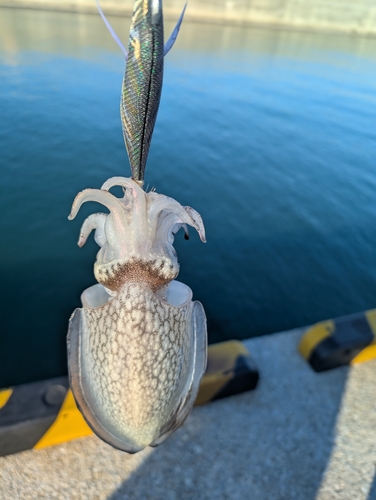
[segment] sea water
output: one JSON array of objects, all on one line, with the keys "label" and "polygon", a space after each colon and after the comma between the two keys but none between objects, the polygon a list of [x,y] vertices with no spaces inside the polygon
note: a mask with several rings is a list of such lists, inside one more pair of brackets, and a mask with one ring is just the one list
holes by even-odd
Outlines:
[{"label": "sea water", "polygon": [[[376,40],[351,36],[188,23],[183,24],[177,43],[166,58],[162,99],[146,170],[146,186],[193,207],[202,215],[207,231],[207,244],[202,244],[193,229],[188,243],[179,232],[175,241],[181,267],[179,279],[191,287],[206,309],[210,342],[268,334],[376,307]],[[0,226],[1,327],[0,332],[0,387],[60,375],[66,372],[65,341],[69,316],[80,303],[80,293],[94,282],[93,265],[98,248],[92,238],[83,249],[77,247],[80,225],[89,213],[106,209],[96,204],[85,205],[72,223],[67,219],[74,196],[85,187],[99,188],[108,177],[131,175],[121,130],[119,101],[125,59],[98,16],[2,8],[0,14],[0,163],[1,167]],[[130,19],[110,17],[119,36],[127,43]],[[167,22],[166,35],[174,24]]]}]

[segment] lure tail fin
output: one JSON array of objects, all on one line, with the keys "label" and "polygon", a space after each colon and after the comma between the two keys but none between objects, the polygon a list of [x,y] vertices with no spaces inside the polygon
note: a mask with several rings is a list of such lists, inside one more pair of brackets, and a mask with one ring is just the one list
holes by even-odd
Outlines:
[{"label": "lure tail fin", "polygon": [[165,45],[164,50],[164,56],[166,56],[173,46],[177,38],[184,16],[187,5],[187,1],[184,6],[183,10],[180,16],[174,29]]},{"label": "lure tail fin", "polygon": [[116,33],[107,19],[104,14],[100,6],[99,1],[100,0],[96,0],[96,5],[99,13],[110,33],[113,38],[122,51],[125,57],[126,60],[128,56],[128,55],[127,51],[120,40]]},{"label": "lure tail fin", "polygon": [[[119,47],[122,51],[127,61],[128,53],[120,39],[104,14],[101,8],[98,0],[96,0],[96,5],[99,13],[102,19],[109,31],[111,35]],[[165,45],[164,50],[164,56],[166,56],[173,46],[177,38],[184,16],[187,5],[187,3],[185,3],[183,10],[179,18],[175,27]]]}]

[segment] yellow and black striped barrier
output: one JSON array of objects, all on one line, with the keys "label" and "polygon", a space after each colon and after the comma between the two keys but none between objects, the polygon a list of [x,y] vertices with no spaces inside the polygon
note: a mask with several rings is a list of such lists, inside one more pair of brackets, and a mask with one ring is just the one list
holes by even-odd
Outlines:
[{"label": "yellow and black striped barrier", "polygon": [[376,358],[376,308],[365,312],[321,322],[314,325],[306,331],[302,338],[298,347],[299,352],[309,363],[316,372],[319,372],[350,364],[354,364],[370,360]]},{"label": "yellow and black striped barrier", "polygon": [[[69,388],[68,377],[60,377],[54,379],[26,384],[7,389],[0,390],[0,456],[18,452],[33,448],[38,449],[57,444],[77,438],[93,434],[78,409],[73,396]],[[207,369],[201,383],[196,405],[206,404],[211,401],[254,389],[257,385],[259,374],[248,351],[242,343],[237,341],[229,341],[221,343],[210,345],[208,349],[208,362]]]}]

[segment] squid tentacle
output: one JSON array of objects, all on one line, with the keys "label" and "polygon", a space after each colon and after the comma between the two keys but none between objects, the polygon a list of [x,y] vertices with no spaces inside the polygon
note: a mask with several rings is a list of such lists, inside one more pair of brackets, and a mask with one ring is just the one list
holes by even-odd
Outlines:
[{"label": "squid tentacle", "polygon": [[81,228],[78,244],[79,247],[83,247],[85,245],[86,241],[92,230],[95,230],[95,234],[94,238],[97,244],[101,247],[106,243],[107,239],[106,239],[104,226],[107,218],[107,214],[101,213],[95,213],[86,218]]},{"label": "squid tentacle", "polygon": [[122,208],[117,198],[112,195],[107,191],[103,191],[101,190],[88,188],[78,193],[73,202],[71,212],[67,219],[72,220],[75,218],[83,203],[90,201],[98,202],[103,205],[111,211],[117,212]]},{"label": "squid tentacle", "polygon": [[[157,199],[154,198],[149,210],[149,218],[151,227],[155,227],[161,212],[165,210],[169,213],[176,215],[180,220],[180,224],[188,224],[196,229],[202,241],[205,242],[205,231],[202,219],[196,211],[190,207],[184,207],[175,200],[166,196],[158,195]],[[187,236],[187,232],[185,229],[185,233]]]},{"label": "squid tentacle", "polygon": [[117,186],[122,186],[120,187],[131,189],[133,196],[140,196],[145,194],[142,188],[135,181],[124,177],[118,176],[110,178],[102,185],[101,190],[109,191],[112,187]]},{"label": "squid tentacle", "polygon": [[206,241],[206,235],[204,226],[202,218],[198,212],[191,207],[187,206],[183,206],[184,209],[193,220],[196,224],[192,226],[195,227],[199,234],[201,241],[205,243]]}]

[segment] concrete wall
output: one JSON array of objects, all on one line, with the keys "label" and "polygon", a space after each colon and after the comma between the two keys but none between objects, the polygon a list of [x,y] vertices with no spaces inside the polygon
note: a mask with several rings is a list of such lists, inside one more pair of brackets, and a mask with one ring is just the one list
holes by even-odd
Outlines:
[{"label": "concrete wall", "polygon": [[[189,0],[186,16],[187,20],[234,24],[253,25],[266,25],[275,27],[314,30],[335,31],[366,35],[376,35],[376,0]],[[84,12],[96,12],[95,0],[0,0],[0,6],[34,8]],[[101,0],[102,9],[108,14],[118,14],[127,15],[131,14],[133,6],[133,0]],[[185,0],[164,0],[164,10],[166,19],[178,16]]]}]

